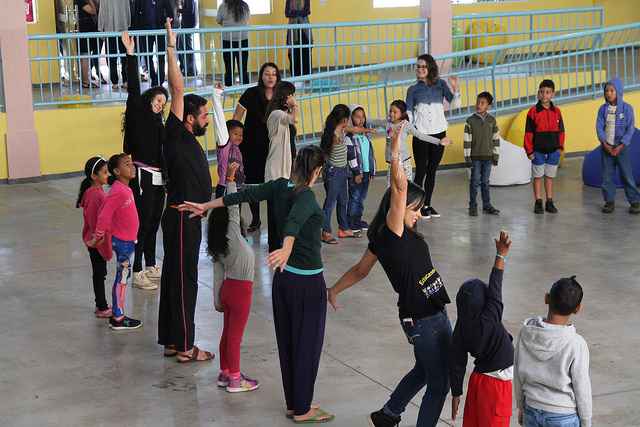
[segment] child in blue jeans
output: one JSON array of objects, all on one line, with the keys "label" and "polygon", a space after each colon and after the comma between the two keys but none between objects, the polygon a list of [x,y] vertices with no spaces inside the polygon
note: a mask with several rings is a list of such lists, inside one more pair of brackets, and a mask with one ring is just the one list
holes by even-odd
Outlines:
[{"label": "child in blue jeans", "polygon": [[[369,184],[375,175],[376,169],[375,157],[372,143],[370,137],[370,133],[354,133],[348,133],[345,139],[349,167],[353,175],[349,180],[349,195],[348,210],[347,214],[352,232],[359,234],[363,231],[368,230],[368,223],[362,220],[362,216],[364,211],[364,202],[367,196]],[[350,106],[351,116],[351,122],[354,129],[363,128],[367,128],[367,121],[366,114],[363,107],[359,105]]]},{"label": "child in blue jeans", "polygon": [[615,78],[605,84],[604,91],[605,103],[599,108],[596,124],[596,132],[602,148],[602,173],[603,177],[602,190],[605,203],[602,213],[612,213],[615,208],[615,195],[616,189],[613,179],[613,174],[617,165],[624,185],[625,194],[630,206],[629,213],[634,214],[640,214],[640,194],[634,180],[629,149],[635,129],[634,120],[634,111],[631,105],[623,101],[623,85],[619,78]]}]

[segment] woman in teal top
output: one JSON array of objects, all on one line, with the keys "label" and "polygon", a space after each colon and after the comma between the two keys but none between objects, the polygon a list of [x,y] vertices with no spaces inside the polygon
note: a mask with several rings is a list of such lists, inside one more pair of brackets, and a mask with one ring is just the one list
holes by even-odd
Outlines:
[{"label": "woman in teal top", "polygon": [[275,327],[288,417],[298,423],[327,422],[335,416],[311,405],[324,337],[327,299],[321,254],[321,232],[324,220],[324,215],[311,189],[320,175],[325,161],[325,156],[320,148],[312,146],[301,149],[295,160],[291,180],[282,178],[201,204],[187,202],[179,208],[202,216],[209,209],[249,202],[270,201],[274,209],[278,249],[270,253],[267,263],[276,269],[272,284],[272,297]]}]

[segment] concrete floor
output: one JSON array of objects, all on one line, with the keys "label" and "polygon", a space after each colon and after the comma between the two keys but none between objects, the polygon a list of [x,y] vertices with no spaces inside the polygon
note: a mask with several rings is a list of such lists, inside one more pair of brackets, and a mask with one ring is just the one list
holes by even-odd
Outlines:
[{"label": "concrete floor", "polygon": [[[80,238],[81,212],[73,207],[79,178],[0,187],[0,311],[3,315],[0,337],[4,349],[0,355],[0,426],[103,426],[117,424],[124,426],[287,426],[292,423],[285,419],[270,300],[270,272],[264,267],[265,237],[254,245],[258,253],[254,302],[242,350],[242,370],[263,382],[259,392],[233,396],[215,388],[218,363],[182,365],[161,356],[161,349],[156,343],[158,293],[129,289],[126,312],[146,322],[140,331],[121,334],[110,332],[104,320],[94,319],[89,260]],[[430,244],[434,261],[453,297],[462,281],[475,275],[487,279],[494,253],[492,238],[502,228],[510,231],[514,242],[504,281],[505,324],[515,336],[524,317],[545,313],[543,295],[553,281],[562,276],[576,274],[585,291],[585,310],[574,321],[590,345],[594,404],[594,425],[629,427],[640,425],[640,339],[638,238],[640,229],[640,218],[628,216],[621,193],[616,214],[604,217],[599,211],[600,191],[581,186],[580,159],[573,159],[562,169],[556,186],[559,215],[533,216],[529,186],[492,189],[494,204],[504,212],[500,217],[481,216],[472,220],[466,214],[467,181],[464,170],[445,171],[440,174],[434,202],[444,217],[419,225]],[[412,363],[411,349],[400,331],[395,305],[396,297],[379,265],[365,282],[345,293],[341,299],[343,310],[329,313],[315,400],[337,415],[334,426],[366,426],[365,415],[383,405],[389,393]],[[212,308],[212,266],[202,252],[196,340],[200,347],[216,351],[223,317]],[[367,242],[362,238],[323,248],[327,283],[331,284],[363,253]],[[371,219],[386,181],[382,178],[374,181],[367,204],[367,217]],[[402,426],[415,425],[420,395],[405,413]],[[442,414],[441,426],[461,425],[461,420],[451,423],[449,400]],[[455,303],[448,310],[455,320]]]}]

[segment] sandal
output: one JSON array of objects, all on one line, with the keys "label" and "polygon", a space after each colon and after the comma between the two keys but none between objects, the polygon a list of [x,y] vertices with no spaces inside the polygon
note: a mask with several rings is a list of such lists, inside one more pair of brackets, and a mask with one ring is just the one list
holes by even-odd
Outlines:
[{"label": "sandal", "polygon": [[175,345],[168,345],[164,347],[164,357],[172,357],[177,356],[178,352],[176,349]]},{"label": "sandal", "polygon": [[332,421],[335,417],[335,415],[329,413],[319,408],[316,408],[312,416],[303,420],[298,420],[294,417],[293,421],[297,424],[309,424],[324,423]]},{"label": "sandal", "polygon": [[321,241],[324,243],[332,245],[337,244],[338,244],[338,240],[329,233],[323,232],[321,237]]},{"label": "sandal", "polygon": [[[292,410],[286,410],[286,418],[290,419],[294,419],[294,411]],[[311,404],[310,407],[310,409],[320,409],[319,405],[315,404]]]},{"label": "sandal", "polygon": [[[207,351],[201,350],[196,346],[194,344],[191,354],[177,354],[177,359],[178,363],[202,362],[213,360],[215,356],[211,352]],[[205,359],[197,359],[201,351],[205,355]]]},{"label": "sandal", "polygon": [[92,83],[84,82],[82,83],[82,87],[86,89],[93,88],[100,88],[100,85],[99,85],[93,81],[90,82]]}]

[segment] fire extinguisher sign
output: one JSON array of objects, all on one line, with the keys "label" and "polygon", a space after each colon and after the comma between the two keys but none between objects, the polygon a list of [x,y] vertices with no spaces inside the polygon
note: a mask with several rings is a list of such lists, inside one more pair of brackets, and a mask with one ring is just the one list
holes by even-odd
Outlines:
[{"label": "fire extinguisher sign", "polygon": [[24,0],[25,2],[25,18],[27,23],[35,23],[37,18],[36,15],[36,4],[37,0]]}]

